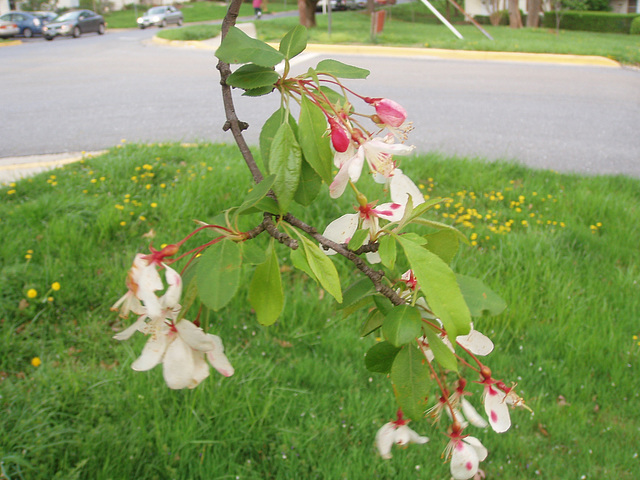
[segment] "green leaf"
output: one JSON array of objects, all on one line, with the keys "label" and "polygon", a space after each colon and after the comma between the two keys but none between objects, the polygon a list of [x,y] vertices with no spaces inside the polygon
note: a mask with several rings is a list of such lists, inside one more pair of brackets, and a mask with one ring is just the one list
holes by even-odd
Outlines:
[{"label": "green leaf", "polygon": [[498,315],[506,309],[507,305],[503,299],[479,279],[462,275],[456,275],[457,281],[472,316],[477,317],[482,316],[485,312],[491,315]]},{"label": "green leaf", "polygon": [[397,401],[405,414],[412,419],[417,421],[423,418],[427,405],[427,397],[429,393],[430,371],[422,351],[416,345],[405,345],[396,356],[392,365],[390,375],[394,388],[394,392]]},{"label": "green leaf", "polygon": [[374,285],[368,277],[362,277],[349,286],[343,293],[343,302],[337,309],[343,309],[348,307],[357,302],[362,298],[371,295],[375,292]]},{"label": "green leaf", "polygon": [[324,73],[332,75],[339,78],[358,79],[366,79],[370,72],[368,70],[342,63],[336,60],[327,59],[319,62],[315,69],[319,73]]},{"label": "green leaf", "polygon": [[269,67],[264,67],[253,64],[246,64],[239,68],[227,78],[227,83],[228,85],[244,89],[252,89],[270,86],[272,87],[280,78],[279,74]]},{"label": "green leaf", "polygon": [[294,196],[294,200],[301,205],[306,206],[311,205],[319,193],[322,186],[322,180],[315,171],[303,157],[301,167],[301,173],[298,187]]},{"label": "green leaf", "polygon": [[226,63],[231,64],[237,64],[254,63],[261,66],[268,67],[272,67],[284,60],[284,55],[265,43],[259,40],[250,37],[237,27],[232,26],[229,30],[215,54],[217,58]]},{"label": "green leaf", "polygon": [[445,344],[441,338],[439,333],[429,326],[427,326],[424,330],[430,348],[436,360],[443,368],[454,371],[458,371],[457,360],[453,352]]},{"label": "green leaf", "polygon": [[[287,117],[287,112],[284,108],[280,108],[273,113],[266,121],[261,131],[259,141],[261,154],[265,168],[269,173],[269,159],[273,140],[278,130]],[[288,113],[288,122],[297,137],[297,125],[294,118]]]},{"label": "green leaf", "polygon": [[318,282],[317,278],[311,269],[307,261],[304,248],[299,248],[291,251],[290,256],[293,266],[298,269],[304,272],[311,278],[315,281]]},{"label": "green leaf", "polygon": [[302,156],[300,148],[295,138],[293,131],[288,123],[282,123],[275,135],[271,147],[269,162],[269,169],[276,177],[273,189],[276,194],[281,213],[286,213],[297,189],[300,178]]},{"label": "green leaf", "polygon": [[298,25],[288,32],[281,41],[279,46],[279,50],[285,57],[288,60],[296,56],[306,49],[308,34],[307,29],[301,25]]},{"label": "green leaf", "polygon": [[343,300],[339,276],[334,264],[331,260],[322,250],[318,245],[305,237],[301,237],[305,251],[307,260],[309,265],[322,287],[335,298],[338,303],[342,303]]},{"label": "green leaf", "polygon": [[392,310],[394,306],[389,299],[381,295],[374,295],[373,299],[376,306],[385,316],[389,314]]},{"label": "green leaf", "polygon": [[236,293],[239,285],[240,272],[242,263],[241,248],[237,243],[229,240],[223,240],[210,246],[199,259],[197,270],[197,286],[200,298],[212,310],[217,311],[224,307]]},{"label": "green leaf", "polygon": [[241,95],[243,96],[252,97],[256,97],[266,95],[270,93],[274,90],[274,86],[263,86],[265,87],[254,88],[245,90],[245,92]]},{"label": "green leaf", "polygon": [[398,347],[413,342],[422,335],[422,322],[420,314],[416,308],[408,305],[401,305],[394,308],[387,315],[382,326],[382,332],[387,341]]},{"label": "green leaf", "polygon": [[354,234],[348,243],[348,248],[351,250],[356,250],[362,246],[369,236],[370,232],[368,229],[358,229]]},{"label": "green leaf", "polygon": [[243,263],[251,265],[258,265],[264,263],[266,255],[266,251],[259,246],[256,241],[246,241],[241,243]]},{"label": "green leaf", "polygon": [[418,244],[411,241],[403,235],[397,237],[405,252],[407,258],[422,291],[425,295],[428,304],[434,313],[442,322],[450,339],[454,343],[457,336],[469,333],[470,329],[470,313],[464,298],[457,283],[455,275],[446,263],[435,254],[429,251]]},{"label": "green leaf", "polygon": [[469,245],[469,241],[466,236],[454,227],[440,222],[429,220],[422,218],[416,218],[411,222],[418,224],[434,228],[438,230],[442,230],[445,229],[455,233],[461,241]]},{"label": "green leaf", "polygon": [[416,233],[411,232],[407,232],[409,233],[402,234],[402,238],[407,241],[409,241],[415,244],[419,245],[423,245],[427,243],[427,240],[423,237]]},{"label": "green leaf", "polygon": [[276,179],[276,175],[269,175],[263,179],[260,183],[254,186],[238,209],[238,214],[244,211],[254,207],[266,196],[271,189]]},{"label": "green leaf", "polygon": [[183,285],[186,285],[181,301],[181,309],[176,322],[184,318],[195,301],[198,296],[198,291],[196,278],[192,277],[188,283],[184,282],[184,276],[183,279]]},{"label": "green leaf", "polygon": [[300,115],[299,120],[299,128],[304,134],[299,136],[300,145],[304,154],[305,158],[322,179],[329,185],[332,181],[332,162],[333,156],[331,150],[329,137],[326,135],[327,127],[327,121],[325,116],[320,109],[305,96],[302,98]]},{"label": "green leaf", "polygon": [[381,259],[381,263],[389,269],[393,269],[395,265],[396,255],[396,241],[394,237],[390,235],[382,235],[377,240],[379,244],[378,253]]},{"label": "green leaf", "polygon": [[401,348],[394,346],[388,342],[381,342],[372,346],[367,352],[365,356],[365,364],[368,371],[386,374],[390,372],[394,361]]},{"label": "green leaf", "polygon": [[256,267],[249,289],[248,297],[251,305],[256,313],[258,321],[261,325],[269,326],[276,322],[282,311],[284,304],[284,296],[278,259],[274,248],[270,248],[270,253],[267,257],[266,261]]},{"label": "green leaf", "polygon": [[450,264],[458,251],[459,245],[459,238],[457,234],[450,230],[440,230],[440,231],[430,234],[425,235],[424,237],[427,241],[426,248],[433,253],[439,256],[445,263]]},{"label": "green leaf", "polygon": [[384,321],[384,315],[378,310],[373,310],[369,315],[366,320],[362,323],[360,330],[360,336],[364,337],[368,335],[381,327]]}]

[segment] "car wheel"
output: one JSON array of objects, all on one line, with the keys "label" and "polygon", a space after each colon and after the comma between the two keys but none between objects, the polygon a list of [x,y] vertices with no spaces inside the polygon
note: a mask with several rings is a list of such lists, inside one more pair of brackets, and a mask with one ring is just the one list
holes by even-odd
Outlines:
[{"label": "car wheel", "polygon": [[98,33],[99,35],[103,35],[105,32],[105,26],[104,24],[100,24],[98,28]]},{"label": "car wheel", "polygon": [[160,25],[161,28],[163,28],[167,26],[167,24],[166,20],[163,19]]},{"label": "car wheel", "polygon": [[25,38],[29,38],[33,37],[33,33],[31,29],[27,28],[26,27],[23,31],[23,35]]},{"label": "car wheel", "polygon": [[182,26],[183,23],[183,19],[181,18],[179,18],[177,22],[178,27],[179,26]]},{"label": "car wheel", "polygon": [[74,26],[73,32],[72,34],[74,38],[79,38],[81,34],[80,28],[77,25],[75,28]]},{"label": "car wheel", "polygon": [[46,39],[44,40],[51,41],[55,38],[52,36],[45,36],[44,38]]},{"label": "car wheel", "polygon": [[143,30],[146,28],[144,25],[140,25],[140,27],[139,28]]}]

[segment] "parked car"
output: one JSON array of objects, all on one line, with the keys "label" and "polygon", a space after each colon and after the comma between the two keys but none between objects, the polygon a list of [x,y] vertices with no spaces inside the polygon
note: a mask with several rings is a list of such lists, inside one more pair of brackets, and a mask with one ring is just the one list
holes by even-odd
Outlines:
[{"label": "parked car", "polygon": [[44,26],[42,30],[46,40],[52,40],[57,36],[72,36],[77,39],[82,33],[95,32],[101,35],[105,33],[106,28],[104,18],[92,11],[88,10],[79,10],[77,11],[70,11],[63,14],[58,17],[52,22]]},{"label": "parked car", "polygon": [[[334,11],[340,11],[347,10],[347,0],[330,0],[331,9]],[[318,0],[316,7],[316,11],[323,11],[326,9],[327,1],[329,0]]]},{"label": "parked car", "polygon": [[19,28],[17,24],[10,22],[0,20],[0,38],[8,38],[17,35],[19,32]]},{"label": "parked car", "polygon": [[26,38],[30,38],[35,34],[41,34],[42,32],[43,21],[40,17],[30,12],[14,11],[7,13],[0,16],[0,20],[17,24],[19,31],[18,35],[22,35]]},{"label": "parked car", "polygon": [[141,17],[137,19],[138,26],[142,29],[151,26],[165,27],[169,24],[174,23],[180,26],[183,24],[183,14],[173,6],[158,6],[150,9]]},{"label": "parked car", "polygon": [[48,11],[38,11],[34,12],[34,14],[41,18],[43,22],[43,24],[51,23],[54,19],[56,19],[58,15],[54,12]]}]

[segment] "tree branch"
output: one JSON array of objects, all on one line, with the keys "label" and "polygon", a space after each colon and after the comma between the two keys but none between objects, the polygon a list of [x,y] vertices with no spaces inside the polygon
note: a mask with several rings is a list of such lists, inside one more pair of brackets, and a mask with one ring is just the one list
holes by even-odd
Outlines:
[{"label": "tree branch", "polygon": [[[227,120],[223,128],[226,130],[230,129],[242,155],[251,173],[256,184],[262,182],[263,176],[241,132],[249,126],[244,122],[240,122],[236,114],[230,86],[226,82],[227,78],[232,74],[229,64],[219,61],[216,68],[220,71],[223,102]],[[227,35],[229,28],[235,25],[241,4],[243,0],[232,0],[222,24],[221,34],[223,39]]]}]

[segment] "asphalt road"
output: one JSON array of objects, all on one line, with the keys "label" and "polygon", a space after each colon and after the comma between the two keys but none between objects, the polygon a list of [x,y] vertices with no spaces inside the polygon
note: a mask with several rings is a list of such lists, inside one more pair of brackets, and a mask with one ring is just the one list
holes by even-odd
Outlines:
[{"label": "asphalt road", "polygon": [[[331,55],[342,61],[371,69],[370,80],[350,83],[368,96],[387,96],[405,105],[416,128],[410,140],[421,151],[436,150],[442,153],[519,161],[535,167],[590,173],[620,173],[640,177],[640,71],[621,68],[410,57]],[[109,31],[103,36],[89,34],[77,39],[59,38],[50,43],[35,37],[16,47],[0,48],[0,89],[2,96],[0,114],[0,157],[104,149],[120,143],[124,139],[129,142],[190,141],[204,140],[233,142],[231,136],[220,129],[224,122],[215,58],[212,51],[158,46],[149,42],[156,29]],[[275,95],[257,99],[237,98],[238,117],[252,125],[246,134],[250,143],[257,143],[260,125],[280,104]],[[294,68],[303,71],[325,57],[321,54],[308,54]]]}]

